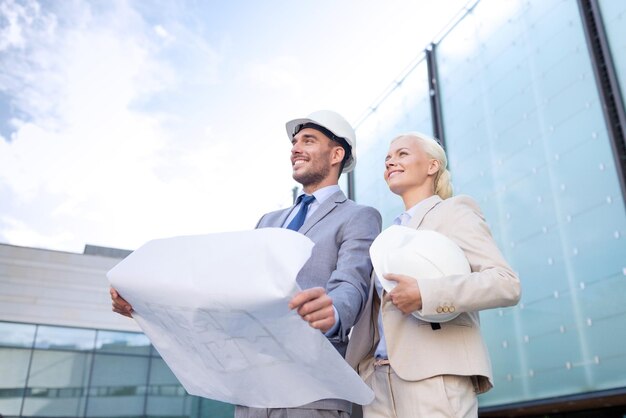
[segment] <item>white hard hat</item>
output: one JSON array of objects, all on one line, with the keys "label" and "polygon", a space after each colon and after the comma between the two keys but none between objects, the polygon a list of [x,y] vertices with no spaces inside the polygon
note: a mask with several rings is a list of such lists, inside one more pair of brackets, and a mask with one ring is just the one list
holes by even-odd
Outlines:
[{"label": "white hard hat", "polygon": [[[292,120],[286,123],[286,130],[290,141],[295,135],[303,124],[311,123],[326,129],[336,137],[344,140],[350,148],[351,154],[346,163],[342,172],[345,173],[351,172],[356,164],[356,137],[355,132],[351,125],[339,114],[333,111],[327,110],[320,110],[310,114],[305,118],[300,118]],[[337,139],[331,137],[331,139]]]},{"label": "white hard hat", "polygon": [[[370,250],[371,259],[374,270],[384,289],[389,292],[396,286],[396,282],[386,280],[383,275],[389,273],[400,274],[424,280],[436,280],[442,277],[472,273],[470,266],[464,253],[459,246],[443,234],[430,230],[420,230],[398,225],[394,225],[381,232],[371,245]],[[455,318],[461,313],[452,308],[452,312],[448,311],[432,315],[424,315],[417,311],[412,313],[416,318],[429,322],[446,322]]]}]

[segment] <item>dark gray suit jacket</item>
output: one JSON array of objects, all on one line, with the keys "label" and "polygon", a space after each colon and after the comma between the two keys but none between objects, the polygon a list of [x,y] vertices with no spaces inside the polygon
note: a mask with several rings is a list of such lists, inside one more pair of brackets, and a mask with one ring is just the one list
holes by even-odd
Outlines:
[{"label": "dark gray suit jacket", "polygon": [[[381,217],[376,209],[358,204],[348,199],[342,191],[338,191],[321,204],[298,231],[311,239],[315,244],[310,258],[305,264],[297,276],[297,282],[302,289],[314,287],[324,287],[331,298],[339,316],[340,328],[337,335],[329,339],[340,353],[345,356],[349,331],[358,319],[367,300],[372,267],[369,254],[369,247],[381,230]],[[257,228],[270,227],[282,227],[291,210],[290,208],[265,214],[258,223]],[[330,400],[323,400],[304,406],[308,409],[325,409],[350,410],[348,401]]]}]

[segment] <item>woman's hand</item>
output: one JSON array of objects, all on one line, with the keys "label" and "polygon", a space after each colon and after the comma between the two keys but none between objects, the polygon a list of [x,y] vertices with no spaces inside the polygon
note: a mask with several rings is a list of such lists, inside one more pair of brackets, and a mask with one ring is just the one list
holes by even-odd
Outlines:
[{"label": "woman's hand", "polygon": [[386,279],[397,283],[396,287],[389,293],[389,297],[392,303],[401,311],[405,314],[409,314],[422,308],[422,302],[421,293],[417,281],[413,278],[409,276],[396,274],[386,274],[382,277]]}]

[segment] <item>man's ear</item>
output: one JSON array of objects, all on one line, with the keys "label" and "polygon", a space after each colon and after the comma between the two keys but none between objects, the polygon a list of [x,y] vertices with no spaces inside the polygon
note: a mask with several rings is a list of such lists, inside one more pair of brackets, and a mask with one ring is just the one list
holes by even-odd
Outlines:
[{"label": "man's ear", "polygon": [[332,161],[330,161],[334,164],[336,163],[341,164],[345,155],[345,151],[343,147],[339,146],[334,146],[332,152],[331,157],[332,155]]}]

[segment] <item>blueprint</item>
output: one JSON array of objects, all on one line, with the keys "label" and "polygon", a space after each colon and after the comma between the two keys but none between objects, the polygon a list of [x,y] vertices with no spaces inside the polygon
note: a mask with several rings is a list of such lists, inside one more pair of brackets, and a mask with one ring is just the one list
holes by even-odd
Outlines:
[{"label": "blueprint", "polygon": [[374,395],[319,330],[312,329],[295,311],[288,310],[288,302],[299,290],[295,280],[298,272],[310,256],[314,243],[302,234],[279,228],[264,228],[259,230],[170,238],[151,241],[135,251],[106,274],[110,283],[134,308],[134,318],[188,393],[234,404],[270,408],[293,407],[328,398],[344,399],[361,404],[368,404]]}]

